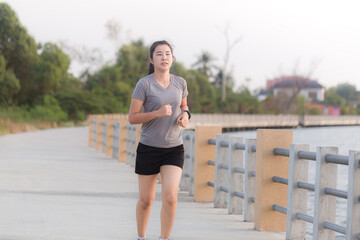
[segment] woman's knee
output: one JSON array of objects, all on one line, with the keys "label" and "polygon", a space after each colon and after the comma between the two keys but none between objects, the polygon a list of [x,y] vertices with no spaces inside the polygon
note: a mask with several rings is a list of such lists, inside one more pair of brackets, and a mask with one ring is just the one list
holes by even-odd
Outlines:
[{"label": "woman's knee", "polygon": [[139,202],[140,206],[144,209],[146,209],[152,206],[152,202],[153,203],[155,198],[153,197],[141,197],[140,199],[139,197]]},{"label": "woman's knee", "polygon": [[177,201],[177,197],[178,197],[176,193],[166,193],[164,194],[163,195],[163,202],[169,205],[176,205]]}]

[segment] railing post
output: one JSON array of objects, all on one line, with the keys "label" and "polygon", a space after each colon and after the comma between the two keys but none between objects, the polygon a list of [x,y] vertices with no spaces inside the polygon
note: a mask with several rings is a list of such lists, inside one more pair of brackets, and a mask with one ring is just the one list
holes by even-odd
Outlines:
[{"label": "railing post", "polygon": [[238,197],[234,196],[234,192],[244,193],[244,175],[240,173],[235,172],[234,169],[236,167],[240,168],[244,168],[244,152],[235,148],[235,143],[244,143],[244,137],[229,137],[229,147],[228,154],[229,152],[228,161],[229,168],[228,171],[228,186],[229,190],[228,195],[228,214],[243,214],[243,202],[244,200]]},{"label": "railing post", "polygon": [[184,191],[188,191],[189,195],[192,195],[193,174],[193,161],[194,157],[193,155],[193,151],[194,145],[193,147],[194,141],[194,131],[190,130],[184,130],[183,133],[183,138],[185,154],[183,170],[183,174],[181,178],[180,185],[180,189]]},{"label": "railing post", "polygon": [[132,142],[134,138],[133,125],[129,123],[128,125],[127,123],[127,127],[126,142],[126,162],[127,164],[131,164],[131,158],[132,144],[133,144]]},{"label": "railing post", "polygon": [[347,223],[346,240],[358,240],[357,236],[360,232],[360,205],[358,197],[360,196],[360,167],[359,163],[360,155],[360,151],[349,151],[349,158],[348,181],[348,188],[347,211]]},{"label": "railing post", "polygon": [[102,136],[101,147],[101,151],[106,154],[106,151],[108,136],[107,128],[108,124],[108,117],[106,117],[102,120],[101,125],[102,123]]},{"label": "railing post", "polygon": [[255,197],[255,177],[251,173],[256,171],[256,154],[257,153],[252,150],[252,146],[256,146],[256,139],[246,139],[245,142],[245,161],[244,166],[245,164],[244,186],[244,221],[251,222],[255,221],[254,220],[254,202],[250,201],[252,200],[250,199]]},{"label": "railing post", "polygon": [[291,144],[289,151],[289,169],[287,205],[287,218],[286,235],[286,239],[306,239],[306,222],[302,220],[297,219],[295,215],[299,212],[305,214],[307,213],[307,190],[296,187],[298,182],[308,182],[308,169],[309,161],[298,158],[297,152],[302,151],[309,151],[309,145],[300,145]]},{"label": "railing post", "polygon": [[136,155],[136,151],[140,136],[141,132],[141,125],[139,124],[135,125],[134,123],[133,125],[129,124],[128,126],[127,139],[127,145],[126,149],[127,149],[126,163],[130,164],[131,166],[135,166]]},{"label": "railing post", "polygon": [[92,138],[92,148],[93,146],[96,150],[97,144],[97,132],[98,126],[97,128],[98,122],[98,121],[96,117],[95,116],[92,120],[93,126],[92,133],[93,131]]},{"label": "railing post", "polygon": [[226,187],[227,189],[228,185],[228,172],[226,169],[222,169],[220,168],[220,164],[228,165],[228,156],[229,156],[228,152],[229,148],[227,147],[222,147],[221,145],[221,141],[229,142],[229,135],[218,134],[216,137],[215,163],[214,188],[214,207],[217,208],[226,208],[227,204],[228,197],[227,193],[220,191],[220,186]]},{"label": "railing post", "polygon": [[119,154],[120,148],[119,150],[120,132],[120,123],[118,121],[114,121],[112,125],[113,129],[112,134],[112,157],[115,159],[119,159]]},{"label": "railing post", "polygon": [[324,222],[327,221],[333,223],[335,222],[336,212],[336,198],[332,196],[326,194],[324,190],[326,187],[331,188],[336,188],[337,180],[337,164],[327,163],[326,164],[325,157],[326,154],[338,154],[338,147],[317,147],[316,160],[315,192],[314,213],[313,235],[314,239],[322,240],[335,239],[335,232],[324,228]]},{"label": "railing post", "polygon": [[289,161],[288,157],[273,155],[273,149],[277,147],[280,148],[288,148],[292,142],[293,134],[292,130],[282,130],[260,129],[257,132],[256,159],[256,171],[255,206],[255,229],[262,231],[267,231],[286,232],[286,215],[282,213],[273,210],[272,207],[275,204],[282,206],[287,206],[287,186],[278,183],[274,183],[272,180],[273,175],[286,178],[288,177],[288,171]]},{"label": "railing post", "polygon": [[214,189],[207,185],[208,181],[214,181],[214,167],[208,164],[208,160],[215,160],[215,146],[209,145],[208,140],[216,138],[216,135],[221,133],[222,129],[221,126],[202,125],[198,125],[195,127],[195,131],[194,166],[194,200],[197,202],[212,202],[214,199]]}]

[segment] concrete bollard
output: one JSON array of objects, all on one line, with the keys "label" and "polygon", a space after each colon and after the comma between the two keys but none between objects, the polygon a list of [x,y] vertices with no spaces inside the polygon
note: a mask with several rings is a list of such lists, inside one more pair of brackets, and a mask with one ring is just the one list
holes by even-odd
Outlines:
[{"label": "concrete bollard", "polygon": [[94,117],[93,115],[89,115],[87,121],[88,119],[89,131],[89,147],[93,147],[93,126],[94,128],[93,121]]},{"label": "concrete bollard", "polygon": [[126,127],[128,123],[128,120],[126,119],[122,119],[118,122],[120,123],[119,148],[119,156],[118,160],[121,162],[125,163],[126,161],[126,147],[127,131]]},{"label": "concrete bollard", "polygon": [[112,118],[108,118],[107,121],[106,138],[107,136],[106,145],[106,156],[112,156],[112,152],[113,138],[113,127],[114,119]]},{"label": "concrete bollard", "polygon": [[282,184],[276,183],[272,181],[272,176],[277,176],[287,178],[288,174],[289,161],[288,157],[273,155],[273,148],[289,148],[293,138],[293,130],[287,130],[259,129],[257,132],[256,159],[255,197],[255,214],[254,218],[255,222],[255,229],[262,231],[285,232],[286,230],[286,215],[282,213],[273,210],[272,207],[275,204],[285,207],[287,206],[287,186]]},{"label": "concrete bollard", "polygon": [[214,181],[214,167],[208,164],[208,160],[215,160],[215,145],[209,145],[208,140],[211,139],[215,139],[217,134],[220,134],[222,130],[221,126],[211,125],[197,125],[195,128],[195,138],[194,161],[194,200],[197,202],[212,202],[214,199],[214,189],[207,185],[208,181]]}]

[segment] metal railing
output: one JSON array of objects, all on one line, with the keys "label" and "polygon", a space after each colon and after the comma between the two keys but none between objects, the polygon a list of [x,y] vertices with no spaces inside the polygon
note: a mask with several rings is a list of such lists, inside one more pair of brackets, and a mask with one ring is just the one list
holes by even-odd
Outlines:
[{"label": "metal railing", "polygon": [[[254,195],[255,187],[255,163],[256,141],[251,139],[246,139],[235,137],[231,137],[227,135],[219,135],[217,139],[209,139],[207,144],[216,145],[215,160],[208,160],[208,165],[211,165],[215,167],[215,173],[214,182],[210,181],[206,182],[208,186],[214,187],[214,207],[227,207],[229,213],[241,214],[244,213],[244,221],[253,221],[254,215],[254,205],[255,199]],[[183,139],[190,139],[194,142],[194,135],[185,135]],[[187,172],[184,172],[183,177],[194,177]],[[185,154],[185,158],[187,158],[187,154]]]},{"label": "metal railing", "polygon": [[[360,213],[353,211],[355,205],[359,205],[360,196],[354,196],[354,176],[360,177],[359,160],[360,152],[350,151],[349,156],[337,155],[337,148],[318,147],[316,152],[311,152],[307,151],[309,145],[291,145],[290,149],[274,148],[274,155],[285,156],[289,157],[289,173],[290,179],[275,176],[271,179],[275,182],[288,185],[288,204],[287,208],[274,204],[272,209],[287,214],[287,230],[286,237],[289,239],[298,234],[295,229],[298,229],[300,224],[296,219],[313,224],[313,235],[314,239],[333,239],[335,232],[346,235],[346,239],[360,239],[360,234],[354,233],[355,229],[352,228],[353,223],[360,220]],[[341,226],[335,223],[336,200],[326,196],[330,196],[347,199],[347,226]],[[336,189],[337,164],[345,165],[349,165],[348,187],[348,191]],[[308,165],[300,162],[303,160],[307,160],[316,161],[316,173],[315,184],[299,181],[296,176],[308,174],[303,167]],[[307,204],[307,198],[299,197],[301,190],[314,191],[315,195],[314,210],[315,208],[314,216],[305,215]],[[324,231],[325,228],[334,232]]]},{"label": "metal railing", "polygon": [[[276,184],[287,185],[287,206],[283,206],[273,203],[273,210],[286,214],[286,239],[292,239],[300,234],[304,234],[306,222],[313,224],[313,235],[315,239],[332,239],[335,232],[346,235],[346,239],[360,239],[360,230],[359,226],[360,218],[360,151],[350,151],[348,156],[337,154],[337,148],[318,147],[316,152],[309,152],[309,145],[291,144],[289,149],[283,148],[273,148],[274,156],[289,157],[288,177],[273,176],[272,181]],[[218,134],[215,139],[209,139],[208,144],[215,145],[215,160],[208,159],[208,165],[214,165],[214,181],[209,181],[208,186],[214,187],[214,207],[228,207],[228,213],[244,213],[244,221],[254,221],[255,187],[256,140],[241,138],[223,134]],[[184,139],[185,157],[184,168],[180,187],[188,191],[190,195],[193,194],[194,172],[194,164],[195,160],[194,147],[196,141],[194,131],[184,131]],[[126,134],[126,162],[135,165],[136,149],[138,138],[138,127],[128,124]],[[346,226],[342,226],[335,223],[336,198],[347,199],[347,219]],[[337,165],[348,165],[348,191],[341,190],[336,188]],[[92,119],[92,143],[96,149],[100,136],[104,141],[106,137],[104,130],[99,134],[101,128],[97,124],[102,124],[102,129],[106,129],[107,127],[97,119]],[[120,127],[114,123],[112,136],[113,142],[113,157],[119,154],[118,149],[120,134],[116,134]],[[314,217],[307,214],[307,191],[313,191],[315,196],[314,207]],[[315,183],[308,183],[308,161],[314,161],[316,165],[316,172]]]}]

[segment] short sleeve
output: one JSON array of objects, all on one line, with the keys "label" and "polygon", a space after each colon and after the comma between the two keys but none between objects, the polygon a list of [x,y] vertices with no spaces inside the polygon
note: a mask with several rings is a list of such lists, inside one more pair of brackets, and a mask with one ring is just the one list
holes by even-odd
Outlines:
[{"label": "short sleeve", "polygon": [[139,80],[133,92],[132,97],[142,101],[144,102],[146,98],[146,92],[145,85],[146,85],[144,81],[143,80]]},{"label": "short sleeve", "polygon": [[183,79],[183,85],[182,98],[184,98],[188,96],[188,93],[187,84],[185,79]]}]

